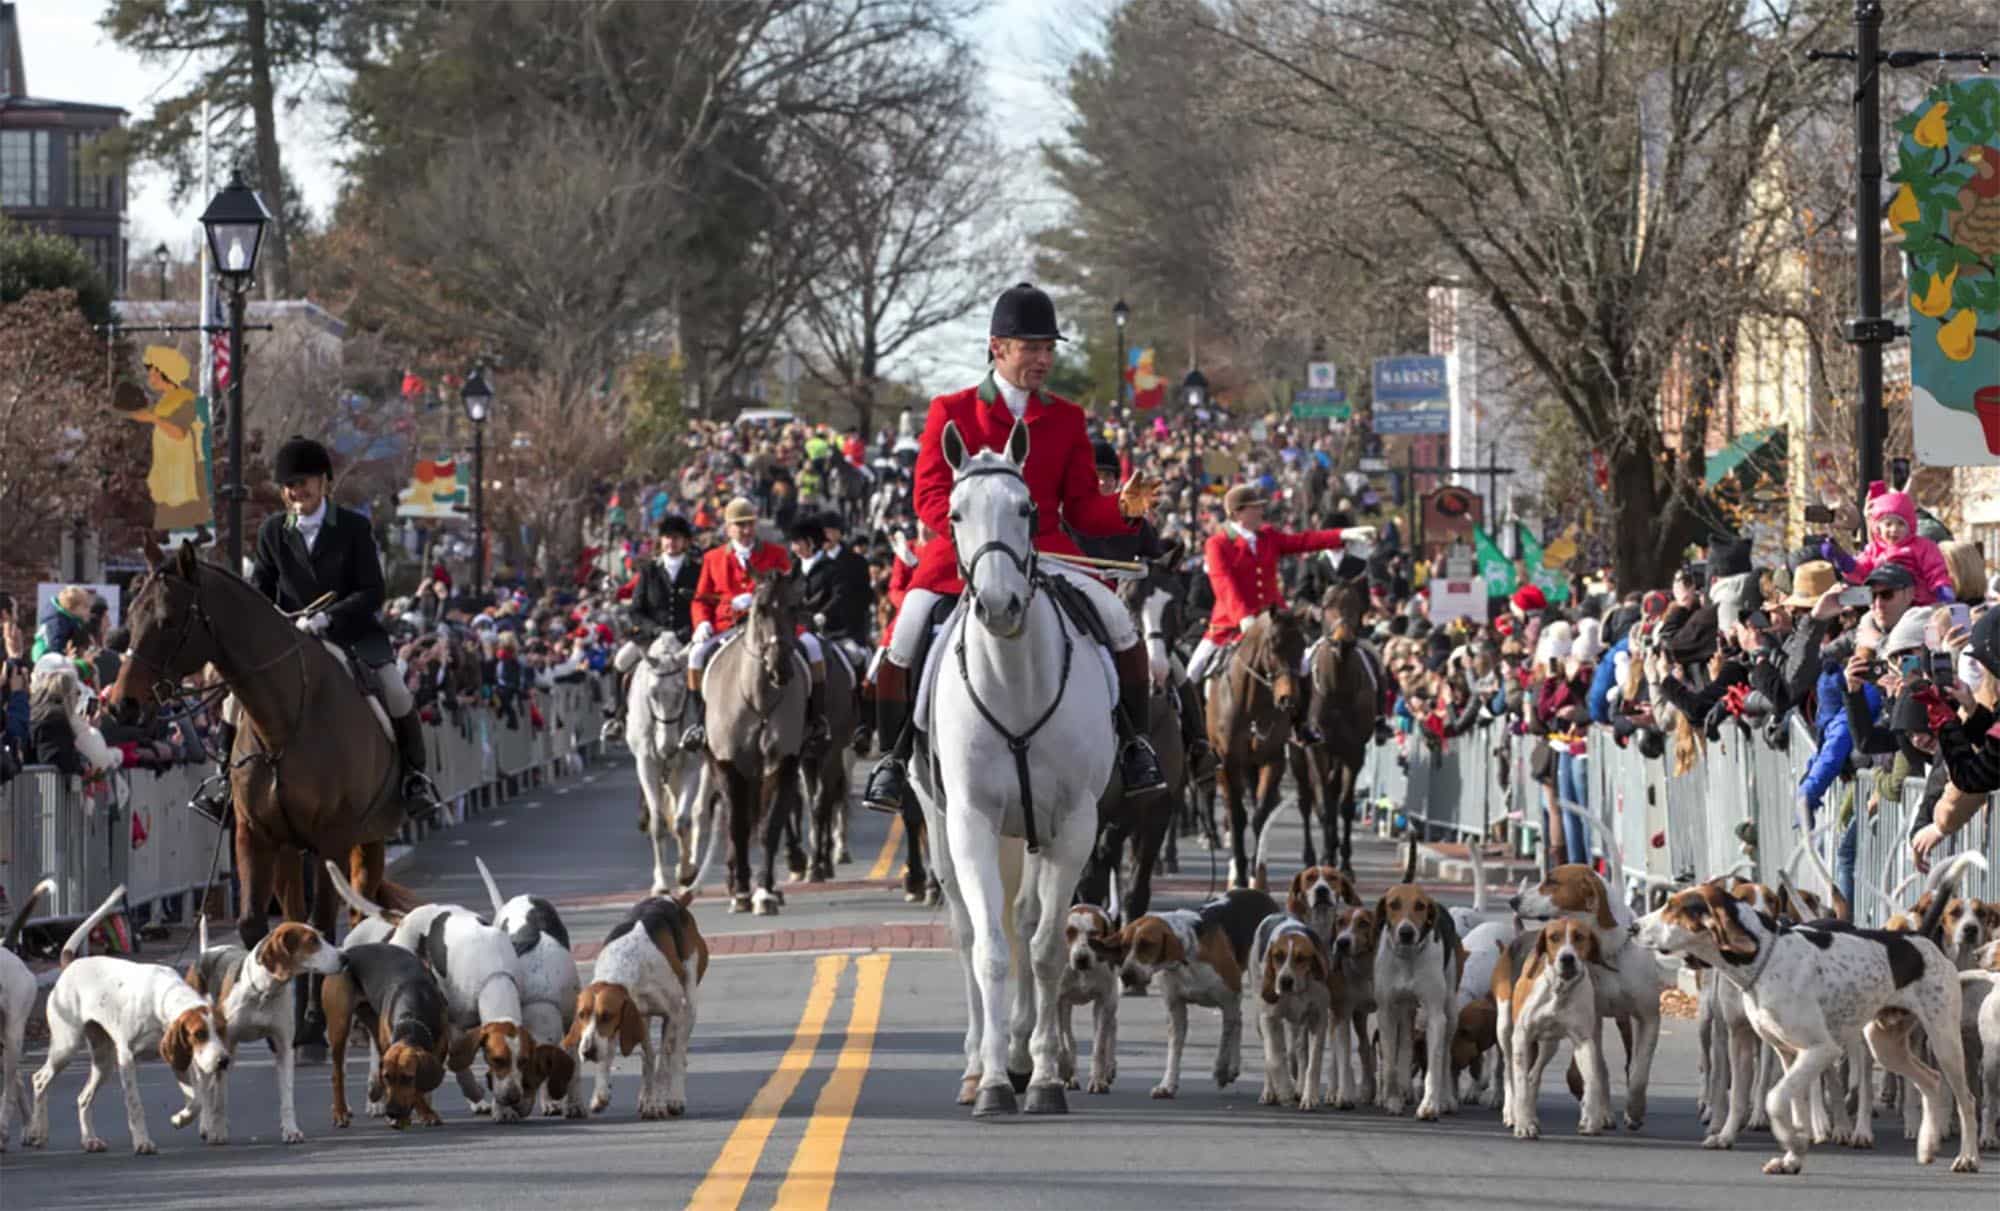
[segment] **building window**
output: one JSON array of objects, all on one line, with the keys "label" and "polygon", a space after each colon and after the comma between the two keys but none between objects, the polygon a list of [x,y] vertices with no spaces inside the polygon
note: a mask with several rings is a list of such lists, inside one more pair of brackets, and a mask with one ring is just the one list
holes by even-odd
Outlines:
[{"label": "building window", "polygon": [[37,130],[0,130],[0,206],[44,206],[48,204],[48,132]]},{"label": "building window", "polygon": [[93,146],[98,136],[94,133],[71,132],[68,136],[68,205],[73,208],[117,210],[117,176],[102,171],[93,161]]}]

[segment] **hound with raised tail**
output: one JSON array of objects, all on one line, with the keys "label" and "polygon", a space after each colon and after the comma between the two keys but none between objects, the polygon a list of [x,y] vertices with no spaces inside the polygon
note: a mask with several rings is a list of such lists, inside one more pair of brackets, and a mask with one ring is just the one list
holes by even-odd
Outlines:
[{"label": "hound with raised tail", "polygon": [[[305,974],[330,975],[342,969],[341,953],[311,925],[299,922],[283,922],[248,951],[233,942],[210,948],[205,914],[199,920],[198,953],[186,971],[186,981],[196,991],[213,999],[226,1025],[225,1045],[232,1060],[243,1041],[268,1040],[271,1044],[278,1091],[281,1138],[286,1144],[304,1142],[297,1118],[294,1094],[294,976]],[[211,1137],[227,1137],[226,1085],[217,1083]],[[194,1121],[199,1108],[192,1096],[169,1121],[179,1129]]]},{"label": "hound with raised tail", "polygon": [[[1450,1053],[1455,1089],[1461,1075],[1470,1072],[1474,1078],[1468,1092],[1488,1106],[1503,1106],[1508,1076],[1505,1050],[1496,1058],[1487,1054],[1500,1046],[1500,1014],[1503,1001],[1495,980],[1511,979],[1512,966],[1504,974],[1500,970],[1519,936],[1519,926],[1511,919],[1478,923],[1462,936],[1464,963],[1454,1001],[1455,1026]],[[1464,920],[1455,915],[1454,922],[1463,926]]]},{"label": "hound with raised tail", "polygon": [[332,877],[333,888],[350,910],[349,928],[341,943],[343,950],[360,945],[390,943],[405,916],[403,912],[379,905],[352,888],[347,878],[333,862],[327,861],[323,863]]},{"label": "hound with raised tail", "polygon": [[1108,1094],[1116,1076],[1117,1019],[1121,995],[1114,923],[1104,910],[1093,905],[1081,904],[1071,907],[1064,926],[1067,956],[1058,996],[1058,1068],[1067,1088],[1078,1088],[1076,1042],[1071,1019],[1075,1007],[1090,1005],[1093,1019],[1093,1054],[1087,1093]]},{"label": "hound with raised tail", "polygon": [[1213,1074],[1218,1088],[1225,1088],[1239,1077],[1241,1061],[1241,1006],[1244,970],[1258,924],[1278,910],[1277,902],[1265,892],[1238,888],[1197,908],[1144,915],[1121,929],[1113,940],[1127,967],[1155,981],[1168,1013],[1169,1031],[1165,1073],[1150,1095],[1158,1099],[1177,1097],[1187,1033],[1187,1006],[1191,1004],[1220,1009],[1224,1023]]},{"label": "hound with raised tail", "polygon": [[[595,961],[593,982],[582,988],[564,1048],[598,1066],[590,1109],[596,1114],[610,1105],[612,1068],[618,1055],[642,1050],[642,1078],[637,1110],[641,1119],[677,1117],[685,1113],[687,1055],[697,1018],[696,991],[708,968],[709,947],[683,899],[651,896],[637,903],[608,935]],[[654,1018],[662,1019],[661,1044],[665,1056],[657,1056],[649,1027]]]},{"label": "hound with raised tail", "polygon": [[[1333,973],[1324,945],[1310,924],[1288,914],[1271,914],[1259,926],[1252,946],[1250,968],[1256,977],[1260,1003],[1259,1024],[1265,1062],[1261,1104],[1295,1106],[1302,1111],[1314,1111],[1322,1105],[1321,1080],[1333,995]],[[1343,1046],[1347,1044],[1348,1023],[1334,1023],[1334,1031]]]},{"label": "hound with raised tail", "polygon": [[1415,883],[1402,883],[1389,888],[1377,903],[1378,941],[1374,959],[1374,989],[1378,1005],[1377,1018],[1383,1046],[1383,1067],[1380,1104],[1389,1114],[1402,1115],[1409,1104],[1414,1063],[1414,1031],[1421,1016],[1427,1050],[1423,1095],[1416,1108],[1417,1119],[1433,1120],[1458,1108],[1448,1054],[1454,1030],[1454,999],[1461,971],[1462,953],[1454,920],[1448,912]]},{"label": "hound with raised tail", "polygon": [[88,1051],[92,1069],[77,1103],[84,1152],[104,1152],[108,1146],[93,1130],[91,1107],[106,1073],[115,1066],[122,1086],[134,1152],[147,1156],[158,1151],[148,1129],[138,1081],[137,1059],[147,1050],[156,1049],[200,1108],[203,1139],[216,1143],[225,1142],[211,1134],[220,1085],[230,1062],[222,1016],[212,1003],[169,968],[106,956],[76,957],[87,945],[89,934],[122,900],[125,890],[122,884],[74,931],[61,949],[62,970],[45,1007],[51,1037],[47,1058],[33,1079],[33,1106],[24,1142],[33,1148],[45,1145],[48,1137],[47,1100],[52,1081],[77,1056]]},{"label": "hound with raised tail", "polygon": [[30,1112],[25,1087],[21,1084],[19,1070],[27,1023],[36,1001],[37,985],[33,974],[14,950],[26,921],[41,898],[56,891],[56,881],[52,877],[38,882],[21,903],[0,942],[0,1153],[7,1149],[15,1114],[25,1120]]},{"label": "hound with raised tail", "polygon": [[[1924,1098],[1923,1128],[1916,1146],[1918,1163],[1930,1164],[1943,1140],[1947,1106],[1939,1076],[1956,1100],[1961,1138],[1953,1173],[1978,1170],[1977,1132],[1960,1035],[1961,999],[1954,969],[1934,940],[1947,889],[1968,865],[1985,865],[1976,853],[1956,855],[1933,874],[1939,895],[1915,935],[1857,929],[1844,922],[1824,920],[1800,927],[1783,927],[1772,916],[1750,909],[1714,882],[1680,892],[1636,923],[1637,943],[1660,953],[1689,955],[1711,965],[1740,988],[1752,1027],[1786,1060],[1786,1072],[1766,1098],[1771,1127],[1783,1152],[1763,1166],[1767,1175],[1800,1173],[1811,1142],[1810,1124],[1799,1120],[1805,1094],[1826,1068],[1840,1059],[1858,1033],[1866,1040],[1878,1063],[1912,1081]],[[1934,1070],[1911,1055],[1910,1032],[1921,1024],[1940,1064]],[[1859,1106],[1871,1105],[1865,1063],[1862,1068]]]},{"label": "hound with raised tail", "polygon": [[[525,1025],[521,975],[511,938],[461,906],[429,904],[409,912],[397,929],[392,944],[415,954],[429,965],[446,997],[452,1029],[447,1062],[474,1114],[491,1114],[499,1122],[515,1122],[533,1107],[540,1085],[562,1071],[561,1049],[539,1041]],[[485,1059],[489,1087],[482,1090],[470,1072],[475,1054]]]},{"label": "hound with raised tail", "polygon": [[1660,996],[1668,981],[1658,962],[1631,945],[1631,914],[1622,903],[1616,902],[1592,868],[1579,864],[1567,864],[1554,868],[1540,885],[1513,898],[1513,908],[1523,919],[1547,921],[1563,918],[1582,919],[1597,929],[1600,954],[1605,965],[1592,981],[1600,1016],[1617,1019],[1622,1034],[1630,1029],[1625,1126],[1635,1131],[1644,1125],[1651,1068],[1658,1048],[1661,1025]]},{"label": "hound with raised tail", "polygon": [[1974,966],[1959,973],[1962,1039],[1966,1057],[1979,1056],[1979,1083],[1980,1149],[2000,1151],[2000,940],[1987,943],[1973,954]]},{"label": "hound with raised tail", "polygon": [[1584,1087],[1578,1133],[1592,1136],[1615,1124],[1608,1093],[1609,1078],[1601,1041],[1601,1022],[1592,985],[1597,973],[1604,968],[1595,931],[1587,922],[1561,918],[1542,928],[1513,987],[1510,1038],[1511,1066],[1506,1089],[1509,1110],[1505,1117],[1518,1139],[1539,1138],[1538,1098],[1543,1072],[1563,1041],[1567,1040],[1582,1071]]},{"label": "hound with raised tail", "polygon": [[[522,894],[505,901],[482,859],[474,859],[492,901],[495,927],[509,937],[517,959],[524,1024],[535,1040],[561,1040],[567,1036],[581,988],[567,930],[553,904],[542,897]],[[539,1042],[533,1054],[540,1068],[540,1113],[574,1118],[586,1118],[573,1052],[559,1045]]]}]

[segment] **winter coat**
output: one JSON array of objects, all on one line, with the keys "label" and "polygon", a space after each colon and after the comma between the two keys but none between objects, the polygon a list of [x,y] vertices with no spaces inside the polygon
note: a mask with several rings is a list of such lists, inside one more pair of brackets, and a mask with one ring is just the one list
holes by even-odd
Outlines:
[{"label": "winter coat", "polygon": [[[1853,747],[1853,740],[1845,707],[1845,683],[1843,670],[1837,663],[1827,662],[1816,684],[1819,745],[1797,792],[1815,815],[1828,789],[1846,772]],[[1866,685],[1863,692],[1871,716],[1881,709],[1881,693],[1874,685]]]}]

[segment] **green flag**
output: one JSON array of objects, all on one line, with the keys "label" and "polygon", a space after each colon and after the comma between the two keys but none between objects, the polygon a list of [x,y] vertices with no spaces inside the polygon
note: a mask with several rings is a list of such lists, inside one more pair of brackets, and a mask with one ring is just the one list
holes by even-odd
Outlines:
[{"label": "green flag", "polygon": [[1510,595],[1517,586],[1517,579],[1511,563],[1504,555],[1483,528],[1475,527],[1473,531],[1479,576],[1485,583],[1487,597],[1502,597]]},{"label": "green flag", "polygon": [[1565,602],[1569,595],[1569,581],[1566,571],[1560,568],[1547,568],[1542,565],[1543,546],[1526,525],[1516,524],[1521,548],[1523,565],[1530,581],[1542,590],[1545,597],[1550,603]]}]

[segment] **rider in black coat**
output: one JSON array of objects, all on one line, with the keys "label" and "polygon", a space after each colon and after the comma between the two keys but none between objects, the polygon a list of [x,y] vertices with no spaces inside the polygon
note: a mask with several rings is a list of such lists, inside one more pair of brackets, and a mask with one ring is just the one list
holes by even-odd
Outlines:
[{"label": "rider in black coat", "polygon": [[815,628],[826,638],[852,641],[865,649],[869,642],[874,599],[867,561],[842,543],[841,522],[837,514],[828,514],[794,529],[794,539],[803,537],[818,544],[819,553],[805,573],[803,601],[808,614],[822,617],[825,621]]},{"label": "rider in black coat", "polygon": [[688,521],[679,515],[669,514],[659,524],[660,551],[658,557],[644,564],[640,571],[631,606],[632,616],[656,633],[671,631],[684,643],[692,633],[691,605],[699,578],[702,552],[692,547],[692,529]]}]

